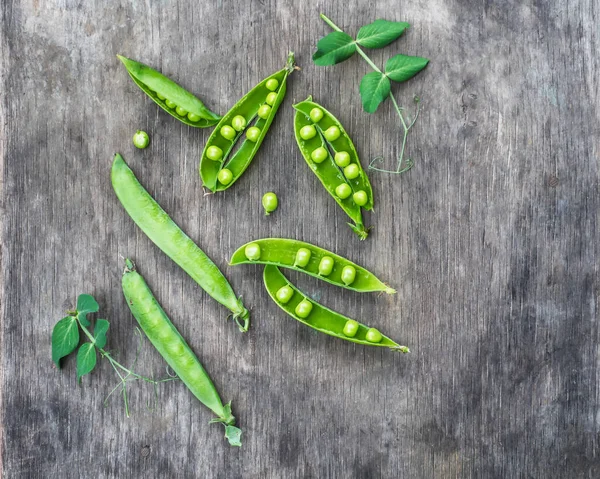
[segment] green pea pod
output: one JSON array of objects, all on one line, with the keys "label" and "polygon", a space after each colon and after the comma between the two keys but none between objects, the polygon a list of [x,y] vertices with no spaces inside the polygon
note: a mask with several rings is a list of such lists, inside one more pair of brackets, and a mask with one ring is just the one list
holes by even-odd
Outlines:
[{"label": "green pea pod", "polygon": [[156,103],[164,110],[180,121],[192,127],[204,128],[212,126],[218,122],[221,117],[208,109],[198,98],[164,75],[146,65],[119,55],[116,55],[123,63],[134,82]]},{"label": "green pea pod", "polygon": [[[409,353],[409,348],[400,345],[388,337],[371,328],[327,308],[310,299],[293,285],[281,272],[277,266],[265,265],[263,277],[265,286],[268,293],[275,303],[289,315],[304,324],[323,333],[349,341],[370,346],[387,347],[397,352]],[[299,316],[298,311],[302,311],[300,303],[310,303],[308,315],[304,310]],[[287,289],[292,292],[278,297],[278,292]]]},{"label": "green pea pod", "polygon": [[242,300],[237,298],[231,286],[220,270],[212,261],[174,222],[139,182],[120,154],[116,154],[112,165],[111,176],[112,185],[118,198],[131,218],[152,241],[196,281],[207,293],[233,313],[233,318],[242,332],[247,331],[249,324],[249,312],[243,305]]},{"label": "green pea pod", "polygon": [[[336,164],[322,132],[304,111],[297,110],[295,117],[294,127],[297,144],[306,162],[329,193],[355,224],[347,223],[362,240],[367,239],[369,228],[365,228],[362,217],[361,208],[354,200],[353,195],[349,194],[345,197],[341,197],[336,190],[340,185],[349,184],[343,172]],[[318,163],[314,161],[311,155],[318,148],[324,148],[327,153],[325,159]],[[301,133],[302,128],[309,127],[314,127],[319,133],[308,139],[302,138]],[[371,198],[370,202],[372,206],[372,192],[367,179],[368,189],[367,196]],[[341,135],[337,141],[348,135]],[[324,115],[322,121],[329,117]],[[344,130],[338,125],[340,132]],[[344,143],[348,148],[350,150],[348,143]]]},{"label": "green pea pod", "polygon": [[[233,106],[222,118],[210,136],[204,149],[200,160],[199,171],[204,186],[213,192],[222,191],[230,187],[239,179],[250,164],[260,147],[276,114],[278,109],[286,94],[286,85],[288,76],[294,69],[294,54],[290,52],[286,67],[261,81]],[[260,131],[250,139],[248,137],[242,138],[243,133],[249,134],[251,128],[256,128]],[[272,90],[268,87],[275,79],[277,83],[276,90]],[[267,101],[268,95],[273,93],[277,96],[269,103]],[[266,109],[267,114],[259,115],[261,106]],[[234,128],[236,120],[243,119],[238,128]],[[219,179],[219,173],[223,170],[227,170],[231,173],[226,172]],[[240,141],[241,145],[235,150]]]},{"label": "green pea pod", "polygon": [[218,416],[210,422],[222,423],[225,427],[225,436],[233,446],[241,446],[241,429],[235,427],[235,419],[231,411],[231,403],[224,405],[210,377],[190,347],[172,323],[154,296],[142,276],[138,273],[130,259],[125,259],[126,266],[122,278],[122,289],[128,305],[133,315],[150,341],[177,375],[196,397],[201,402]]},{"label": "green pea pod", "polygon": [[[265,238],[255,240],[243,245],[234,252],[230,261],[230,265],[256,263],[276,266],[291,269],[305,273],[340,287],[359,292],[375,292],[382,291],[393,295],[396,291],[377,278],[373,273],[343,257],[312,244],[292,239],[278,238]],[[308,251],[308,263],[304,266],[298,266],[297,261],[298,253],[301,249]],[[349,269],[355,273],[351,282],[344,281],[343,272]],[[253,260],[248,258],[247,251],[248,246],[252,247],[248,251],[258,251],[258,257],[252,256]],[[322,267],[324,258],[327,258],[326,262],[334,265],[326,269]]]},{"label": "green pea pod", "polygon": [[[359,175],[351,179],[345,178],[346,182],[350,185],[354,193],[361,191],[366,193],[367,202],[360,206],[366,210],[372,210],[373,206],[373,194],[371,185],[367,175],[362,166],[356,149],[351,139],[342,125],[336,117],[323,107],[313,101],[310,95],[308,99],[293,106],[297,111],[303,113],[309,120],[312,111],[316,109],[322,113],[321,119],[317,122],[311,121],[318,131],[323,142],[327,144],[327,148],[330,152],[329,159],[337,167],[334,158],[336,153],[344,152],[348,154],[351,165],[356,164]],[[333,126],[339,128],[341,135],[335,140],[331,141],[327,141],[324,136],[324,132]]]}]

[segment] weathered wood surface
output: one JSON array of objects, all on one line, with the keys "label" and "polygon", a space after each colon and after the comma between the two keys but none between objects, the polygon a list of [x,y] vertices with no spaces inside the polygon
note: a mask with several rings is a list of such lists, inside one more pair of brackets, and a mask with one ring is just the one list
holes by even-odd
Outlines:
[{"label": "weathered wood surface", "polygon": [[[131,2],[13,0],[2,2],[1,122],[3,291],[1,339],[1,469],[5,477],[216,477],[220,478],[535,477],[599,477],[598,281],[600,125],[598,5],[592,0],[533,2],[422,1],[365,3],[354,0],[331,2]],[[383,153],[391,162],[399,147],[399,128],[389,101],[374,116],[362,112],[358,91],[360,76],[370,70],[358,57],[333,68],[317,68],[310,62],[316,40],[330,29],[317,18],[321,9],[351,33],[376,18],[404,20],[414,25],[401,41],[371,54],[378,65],[397,52],[427,56],[433,61],[424,73],[393,91],[404,105],[419,93],[425,107],[408,144],[417,166],[402,177],[371,174],[378,207],[367,219],[375,227],[369,240],[360,243],[345,224],[346,219],[303,162],[293,140],[291,104],[312,94],[344,122],[365,161]],[[178,382],[160,388],[157,408],[149,412],[144,405],[152,391],[131,386],[132,417],[127,420],[119,397],[103,409],[103,398],[116,381],[107,363],[77,386],[73,359],[60,372],[51,364],[49,339],[52,326],[83,291],[96,295],[110,324],[109,345],[128,364],[135,356],[134,322],[120,293],[121,255],[133,256],[161,303],[204,362],[224,399],[231,400],[244,433],[241,451],[228,446],[218,425],[206,425],[212,415]],[[118,52],[153,65],[202,97],[210,108],[223,113],[255,83],[283,65],[290,48],[303,70],[293,75],[284,104],[261,151],[241,181],[226,193],[204,198],[197,172],[198,156],[210,131],[189,129],[160,110],[136,88],[115,56]],[[370,322],[411,348],[406,356],[325,337],[284,316],[263,291],[260,266],[227,267],[227,257],[242,243],[259,236],[293,237],[322,245],[368,266],[398,289],[396,297],[356,294],[304,277],[295,277],[308,292],[336,310]],[[109,169],[114,151],[120,151],[150,192],[226,273],[253,313],[251,330],[243,336],[218,305],[134,226],[110,189]],[[162,375],[165,364],[146,341],[137,367],[144,373]],[[271,217],[263,217],[259,198],[269,189],[278,192],[282,207]],[[135,151],[130,138],[138,127],[151,133],[151,148]]]}]

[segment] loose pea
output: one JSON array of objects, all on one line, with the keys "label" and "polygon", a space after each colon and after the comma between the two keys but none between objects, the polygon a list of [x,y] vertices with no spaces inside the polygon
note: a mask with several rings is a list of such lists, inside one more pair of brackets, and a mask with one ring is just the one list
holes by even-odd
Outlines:
[{"label": "loose pea", "polygon": [[354,337],[356,334],[359,328],[359,324],[357,321],[353,320],[348,320],[345,324],[344,328],[343,329],[343,334],[348,337]]},{"label": "loose pea", "polygon": [[334,264],[334,259],[328,256],[324,256],[321,260],[318,267],[319,275],[326,276],[328,276],[332,271]]},{"label": "loose pea", "polygon": [[256,243],[251,243],[246,246],[244,251],[245,255],[249,260],[254,261],[255,261],[259,259],[261,254],[260,246]]},{"label": "loose pea", "polygon": [[344,199],[348,198],[352,193],[352,190],[350,186],[346,183],[342,183],[336,187],[335,190],[336,193],[339,198]]},{"label": "loose pea", "polygon": [[228,169],[227,168],[223,168],[217,173],[217,178],[220,183],[224,185],[227,185],[232,182],[233,176],[232,172]]},{"label": "loose pea", "polygon": [[336,153],[334,159],[336,163],[339,167],[343,168],[349,165],[351,160],[349,153],[345,151],[341,151]]},{"label": "loose pea", "polygon": [[268,192],[263,195],[262,200],[262,205],[265,210],[265,214],[268,215],[272,212],[276,210],[278,206],[278,199],[276,194],[272,192]]},{"label": "loose pea", "polygon": [[277,89],[279,85],[279,81],[277,79],[273,78],[271,79],[269,79],[266,83],[266,88],[271,91],[273,92]]},{"label": "loose pea", "polygon": [[338,139],[340,137],[341,133],[338,127],[336,126],[331,126],[323,133],[324,137],[329,141],[334,141]]},{"label": "loose pea", "polygon": [[200,116],[191,112],[189,112],[187,116],[190,121],[193,122],[197,122],[200,120]]},{"label": "loose pea", "polygon": [[177,107],[176,103],[172,101],[167,99],[165,102],[165,103],[169,108],[173,109]]},{"label": "loose pea", "polygon": [[277,94],[276,92],[272,92],[267,95],[266,100],[265,100],[267,104],[273,106],[277,98]]},{"label": "loose pea", "polygon": [[366,334],[366,340],[373,343],[379,343],[382,339],[383,337],[381,333],[375,328],[369,328]]},{"label": "loose pea", "polygon": [[318,147],[311,153],[311,157],[314,162],[317,163],[322,163],[328,156],[328,151],[323,147]]},{"label": "loose pea", "polygon": [[143,149],[147,147],[149,143],[149,137],[148,135],[145,131],[139,130],[134,134],[133,139],[133,145],[140,149]]},{"label": "loose pea", "polygon": [[243,116],[239,115],[237,115],[232,118],[232,126],[235,130],[240,131],[242,131],[246,126],[246,120]]},{"label": "loose pea", "polygon": [[178,106],[176,108],[176,113],[181,116],[186,116],[188,113],[188,111],[183,108],[184,107]]},{"label": "loose pea", "polygon": [[156,95],[160,100],[164,100],[167,98],[161,94],[157,92]]},{"label": "loose pea", "polygon": [[211,160],[215,161],[219,161],[222,157],[223,153],[222,149],[217,146],[211,145],[213,146],[208,147],[206,151],[206,156]]},{"label": "loose pea", "polygon": [[355,203],[359,206],[363,206],[367,204],[368,200],[368,196],[366,192],[364,190],[360,190],[353,194],[353,199]]},{"label": "loose pea", "polygon": [[247,128],[249,129],[246,132],[246,136],[248,140],[252,142],[256,142],[259,138],[261,133],[261,130],[257,127],[252,126],[254,127]]},{"label": "loose pea", "polygon": [[269,105],[265,104],[260,106],[257,113],[260,118],[264,119],[268,118],[269,115],[271,111],[271,107]]},{"label": "loose pea", "polygon": [[294,290],[288,285],[281,287],[276,293],[276,297],[279,302],[283,304],[285,304],[289,302],[289,301],[292,297],[294,293]]},{"label": "loose pea", "polygon": [[310,118],[314,123],[318,123],[323,117],[323,111],[320,109],[315,107],[311,110],[309,114]]},{"label": "loose pea", "polygon": [[313,308],[312,303],[310,303],[307,299],[303,299],[297,306],[296,305],[295,312],[298,317],[305,319],[304,318],[308,317]]},{"label": "loose pea", "polygon": [[220,129],[220,133],[222,137],[228,140],[232,140],[235,138],[236,134],[236,130],[230,126],[229,125],[225,125]]},{"label": "loose pea", "polygon": [[310,259],[311,255],[311,251],[309,249],[305,248],[301,248],[297,250],[294,266],[305,267],[308,263]]},{"label": "loose pea", "polygon": [[359,167],[355,163],[351,163],[351,164],[345,167],[344,170],[344,174],[346,178],[350,180],[354,179],[358,177],[360,173]]},{"label": "loose pea", "polygon": [[347,265],[342,269],[341,278],[343,283],[348,286],[354,282],[356,275],[356,270],[353,266],[349,265]]},{"label": "loose pea", "polygon": [[300,131],[300,136],[302,139],[307,140],[314,138],[316,135],[316,130],[314,126],[310,125],[305,125],[307,126],[302,127]]}]

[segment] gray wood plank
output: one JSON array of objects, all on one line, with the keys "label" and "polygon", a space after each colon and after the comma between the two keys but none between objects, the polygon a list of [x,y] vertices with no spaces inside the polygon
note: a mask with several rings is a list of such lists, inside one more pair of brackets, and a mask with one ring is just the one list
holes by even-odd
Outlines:
[{"label": "gray wood plank", "polygon": [[[357,477],[595,477],[599,476],[598,243],[600,239],[598,5],[592,0],[533,2],[327,2],[128,2],[15,0],[2,3],[0,143],[2,203],[2,324],[0,330],[0,469],[6,477]],[[419,93],[424,108],[407,145],[417,166],[401,177],[371,174],[377,205],[367,222],[375,227],[369,240],[359,243],[345,224],[346,218],[307,168],[294,143],[292,103],[311,95],[338,116],[353,138],[364,163],[381,154],[393,163],[400,142],[397,119],[389,101],[374,116],[362,112],[357,84],[369,68],[357,57],[333,68],[314,67],[311,58],[316,40],[330,29],[317,18],[321,9],[350,33],[376,18],[403,20],[414,25],[403,39],[384,49],[368,52],[379,66],[398,52],[429,57],[432,63],[419,77],[393,89],[403,105]],[[73,359],[59,372],[50,362],[50,329],[81,292],[94,293],[111,324],[108,346],[128,365],[135,357],[134,322],[120,293],[121,255],[133,257],[164,308],[202,360],[225,401],[231,400],[244,433],[242,450],[229,448],[208,412],[179,382],[161,386],[155,410],[145,408],[152,390],[132,385],[130,419],[117,397],[104,409],[102,401],[117,379],[107,363],[77,385]],[[302,70],[291,77],[285,102],[257,158],[241,180],[225,194],[204,197],[197,171],[198,157],[210,132],[187,128],[161,111],[134,86],[115,55],[119,53],[149,63],[203,98],[210,108],[223,113],[258,81],[283,66],[288,50],[294,50]],[[241,243],[260,236],[294,237],[329,248],[367,266],[398,289],[397,296],[360,295],[293,274],[299,286],[333,309],[369,322],[411,348],[412,354],[402,356],[325,337],[284,316],[263,291],[260,266],[227,267],[227,258]],[[147,188],[180,225],[216,261],[252,310],[252,329],[243,336],[218,305],[144,236],[127,216],[110,188],[109,171],[114,151],[121,152]],[[146,374],[163,375],[164,362],[146,341],[137,367]],[[281,209],[265,218],[259,200],[268,189],[279,193]],[[151,133],[149,149],[136,151],[130,138],[138,127]]]}]

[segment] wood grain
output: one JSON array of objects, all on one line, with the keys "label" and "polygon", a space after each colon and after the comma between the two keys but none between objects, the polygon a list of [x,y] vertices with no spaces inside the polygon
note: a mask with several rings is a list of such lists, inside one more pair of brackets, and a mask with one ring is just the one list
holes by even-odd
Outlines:
[{"label": "wood grain", "polygon": [[[593,0],[530,2],[423,1],[239,2],[130,2],[13,0],[2,3],[0,144],[2,203],[2,324],[0,330],[0,469],[5,477],[169,477],[262,478],[596,477],[600,476],[598,312],[599,296],[600,120],[598,6]],[[292,103],[312,95],[343,122],[364,161],[382,154],[391,165],[399,149],[400,129],[389,101],[371,116],[362,111],[357,84],[369,68],[358,56],[336,67],[320,68],[311,63],[315,42],[330,29],[317,17],[320,9],[350,33],[376,18],[403,20],[414,25],[399,42],[370,54],[377,65],[398,52],[429,57],[432,62],[422,74],[393,90],[402,105],[409,105],[414,94],[422,96],[424,110],[409,139],[408,151],[417,163],[413,171],[400,177],[371,174],[377,205],[366,221],[375,228],[367,241],[359,242],[345,224],[346,218],[305,165],[294,143]],[[50,360],[50,329],[81,292],[95,294],[110,325],[108,346],[128,365],[135,357],[134,322],[120,293],[121,254],[134,258],[160,302],[201,359],[225,400],[231,400],[245,436],[243,449],[229,448],[218,425],[207,425],[211,415],[179,382],[161,386],[156,408],[146,409],[152,391],[133,384],[129,420],[118,397],[105,409],[102,401],[117,379],[107,363],[77,385],[73,359],[58,371]],[[210,131],[187,128],[160,110],[132,83],[116,56],[117,52],[152,65],[204,99],[209,108],[223,113],[259,80],[282,67],[290,49],[303,69],[291,76],[287,96],[258,156],[240,181],[226,193],[204,197],[197,171],[199,155]],[[316,333],[284,316],[263,291],[260,266],[227,267],[228,256],[245,241],[266,236],[291,237],[315,243],[367,266],[399,291],[395,297],[359,294],[296,275],[298,285],[331,308],[370,323],[412,349],[410,356],[362,347]],[[225,312],[136,228],[116,199],[109,181],[110,164],[115,151],[121,152],[143,183],[175,221],[216,261],[252,310],[252,330],[242,336]],[[146,341],[137,367],[145,374],[163,375],[165,363]],[[268,218],[261,214],[260,197],[270,189],[280,196],[280,209]],[[138,127],[151,133],[151,147],[135,151],[130,138]]]}]

